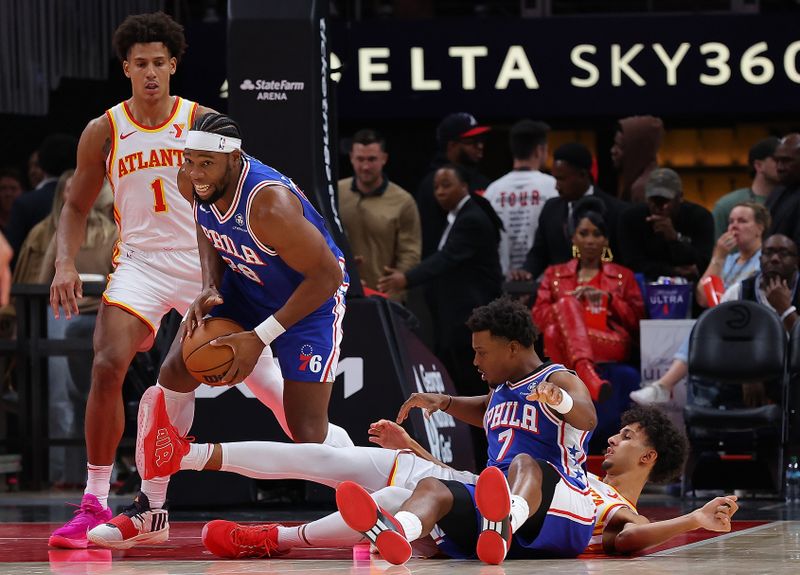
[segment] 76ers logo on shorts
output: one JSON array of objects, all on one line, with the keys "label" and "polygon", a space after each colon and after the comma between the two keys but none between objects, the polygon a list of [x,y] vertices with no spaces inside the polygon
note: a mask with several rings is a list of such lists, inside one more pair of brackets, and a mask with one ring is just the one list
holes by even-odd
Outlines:
[{"label": "76ers logo on shorts", "polygon": [[299,357],[299,371],[310,371],[313,373],[318,373],[322,367],[322,359],[321,355],[314,355],[312,345],[306,344],[301,347]]}]

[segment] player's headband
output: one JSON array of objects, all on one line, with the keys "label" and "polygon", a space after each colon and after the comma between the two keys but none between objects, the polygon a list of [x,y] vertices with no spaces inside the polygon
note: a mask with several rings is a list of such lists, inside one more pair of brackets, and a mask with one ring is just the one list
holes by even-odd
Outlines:
[{"label": "player's headband", "polygon": [[223,153],[228,153],[241,148],[241,139],[197,130],[189,130],[184,147],[189,149]]}]

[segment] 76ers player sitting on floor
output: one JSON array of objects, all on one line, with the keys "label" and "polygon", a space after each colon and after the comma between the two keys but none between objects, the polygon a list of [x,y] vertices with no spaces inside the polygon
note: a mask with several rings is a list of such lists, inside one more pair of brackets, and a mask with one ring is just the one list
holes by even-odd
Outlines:
[{"label": "76ers player sitting on floor", "polygon": [[337,490],[337,504],[345,522],[374,542],[387,562],[404,563],[412,554],[409,542],[431,533],[442,551],[455,558],[477,557],[492,565],[502,562],[508,552],[513,557],[574,557],[583,551],[592,535],[594,508],[584,468],[589,437],[596,423],[596,413],[585,384],[562,365],[542,362],[533,349],[534,330],[528,309],[504,297],[475,310],[467,323],[472,333],[476,366],[492,390],[485,396],[452,398],[438,394],[413,394],[401,408],[397,422],[403,421],[413,406],[432,412],[440,409],[467,423],[484,426],[489,440],[488,465],[474,486],[452,481],[430,478],[421,480],[407,501],[394,516],[378,507],[368,493],[355,483],[345,481]]},{"label": "76ers player sitting on floor", "polygon": [[[199,384],[190,376],[181,356],[181,340],[203,322],[206,314],[233,319],[247,330],[216,339],[211,345],[228,345],[234,350],[234,359],[222,382],[230,384],[240,383],[252,372],[265,347],[270,345],[278,358],[284,380],[283,401],[286,421],[295,442],[324,443],[334,446],[353,446],[344,429],[328,424],[327,408],[339,356],[347,283],[343,256],[325,228],[324,220],[290,179],[242,152],[238,125],[225,115],[210,113],[195,121],[187,136],[184,163],[178,175],[178,190],[194,207],[204,289],[192,304],[160,372],[160,385],[147,389],[140,403],[137,442],[153,453],[159,429],[147,423],[147,414],[164,404],[166,393],[189,396]],[[160,517],[140,497],[132,509],[89,531],[89,540],[104,547],[128,548],[140,540],[154,541],[154,531],[167,531],[166,516]],[[186,450],[177,445],[159,447],[159,457],[145,458],[138,456],[145,451],[137,449],[137,469],[145,480],[177,470]],[[188,432],[192,420],[178,409],[169,411],[171,422],[182,436]],[[142,494],[149,497],[143,485]]]}]

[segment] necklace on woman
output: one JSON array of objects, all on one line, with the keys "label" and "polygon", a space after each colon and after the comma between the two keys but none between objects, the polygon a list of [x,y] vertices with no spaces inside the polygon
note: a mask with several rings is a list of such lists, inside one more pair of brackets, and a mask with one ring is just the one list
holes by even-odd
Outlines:
[{"label": "necklace on woman", "polygon": [[581,268],[578,272],[578,284],[585,284],[589,282],[599,273],[599,269],[589,269],[585,270]]}]

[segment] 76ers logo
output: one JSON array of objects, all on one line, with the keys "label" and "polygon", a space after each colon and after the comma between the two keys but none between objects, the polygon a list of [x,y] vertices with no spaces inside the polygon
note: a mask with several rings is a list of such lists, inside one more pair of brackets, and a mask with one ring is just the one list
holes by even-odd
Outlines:
[{"label": "76ers logo", "polygon": [[321,355],[314,355],[312,346],[307,344],[306,344],[301,347],[299,357],[299,371],[305,371],[309,370],[313,373],[319,373],[322,367],[322,359]]}]

